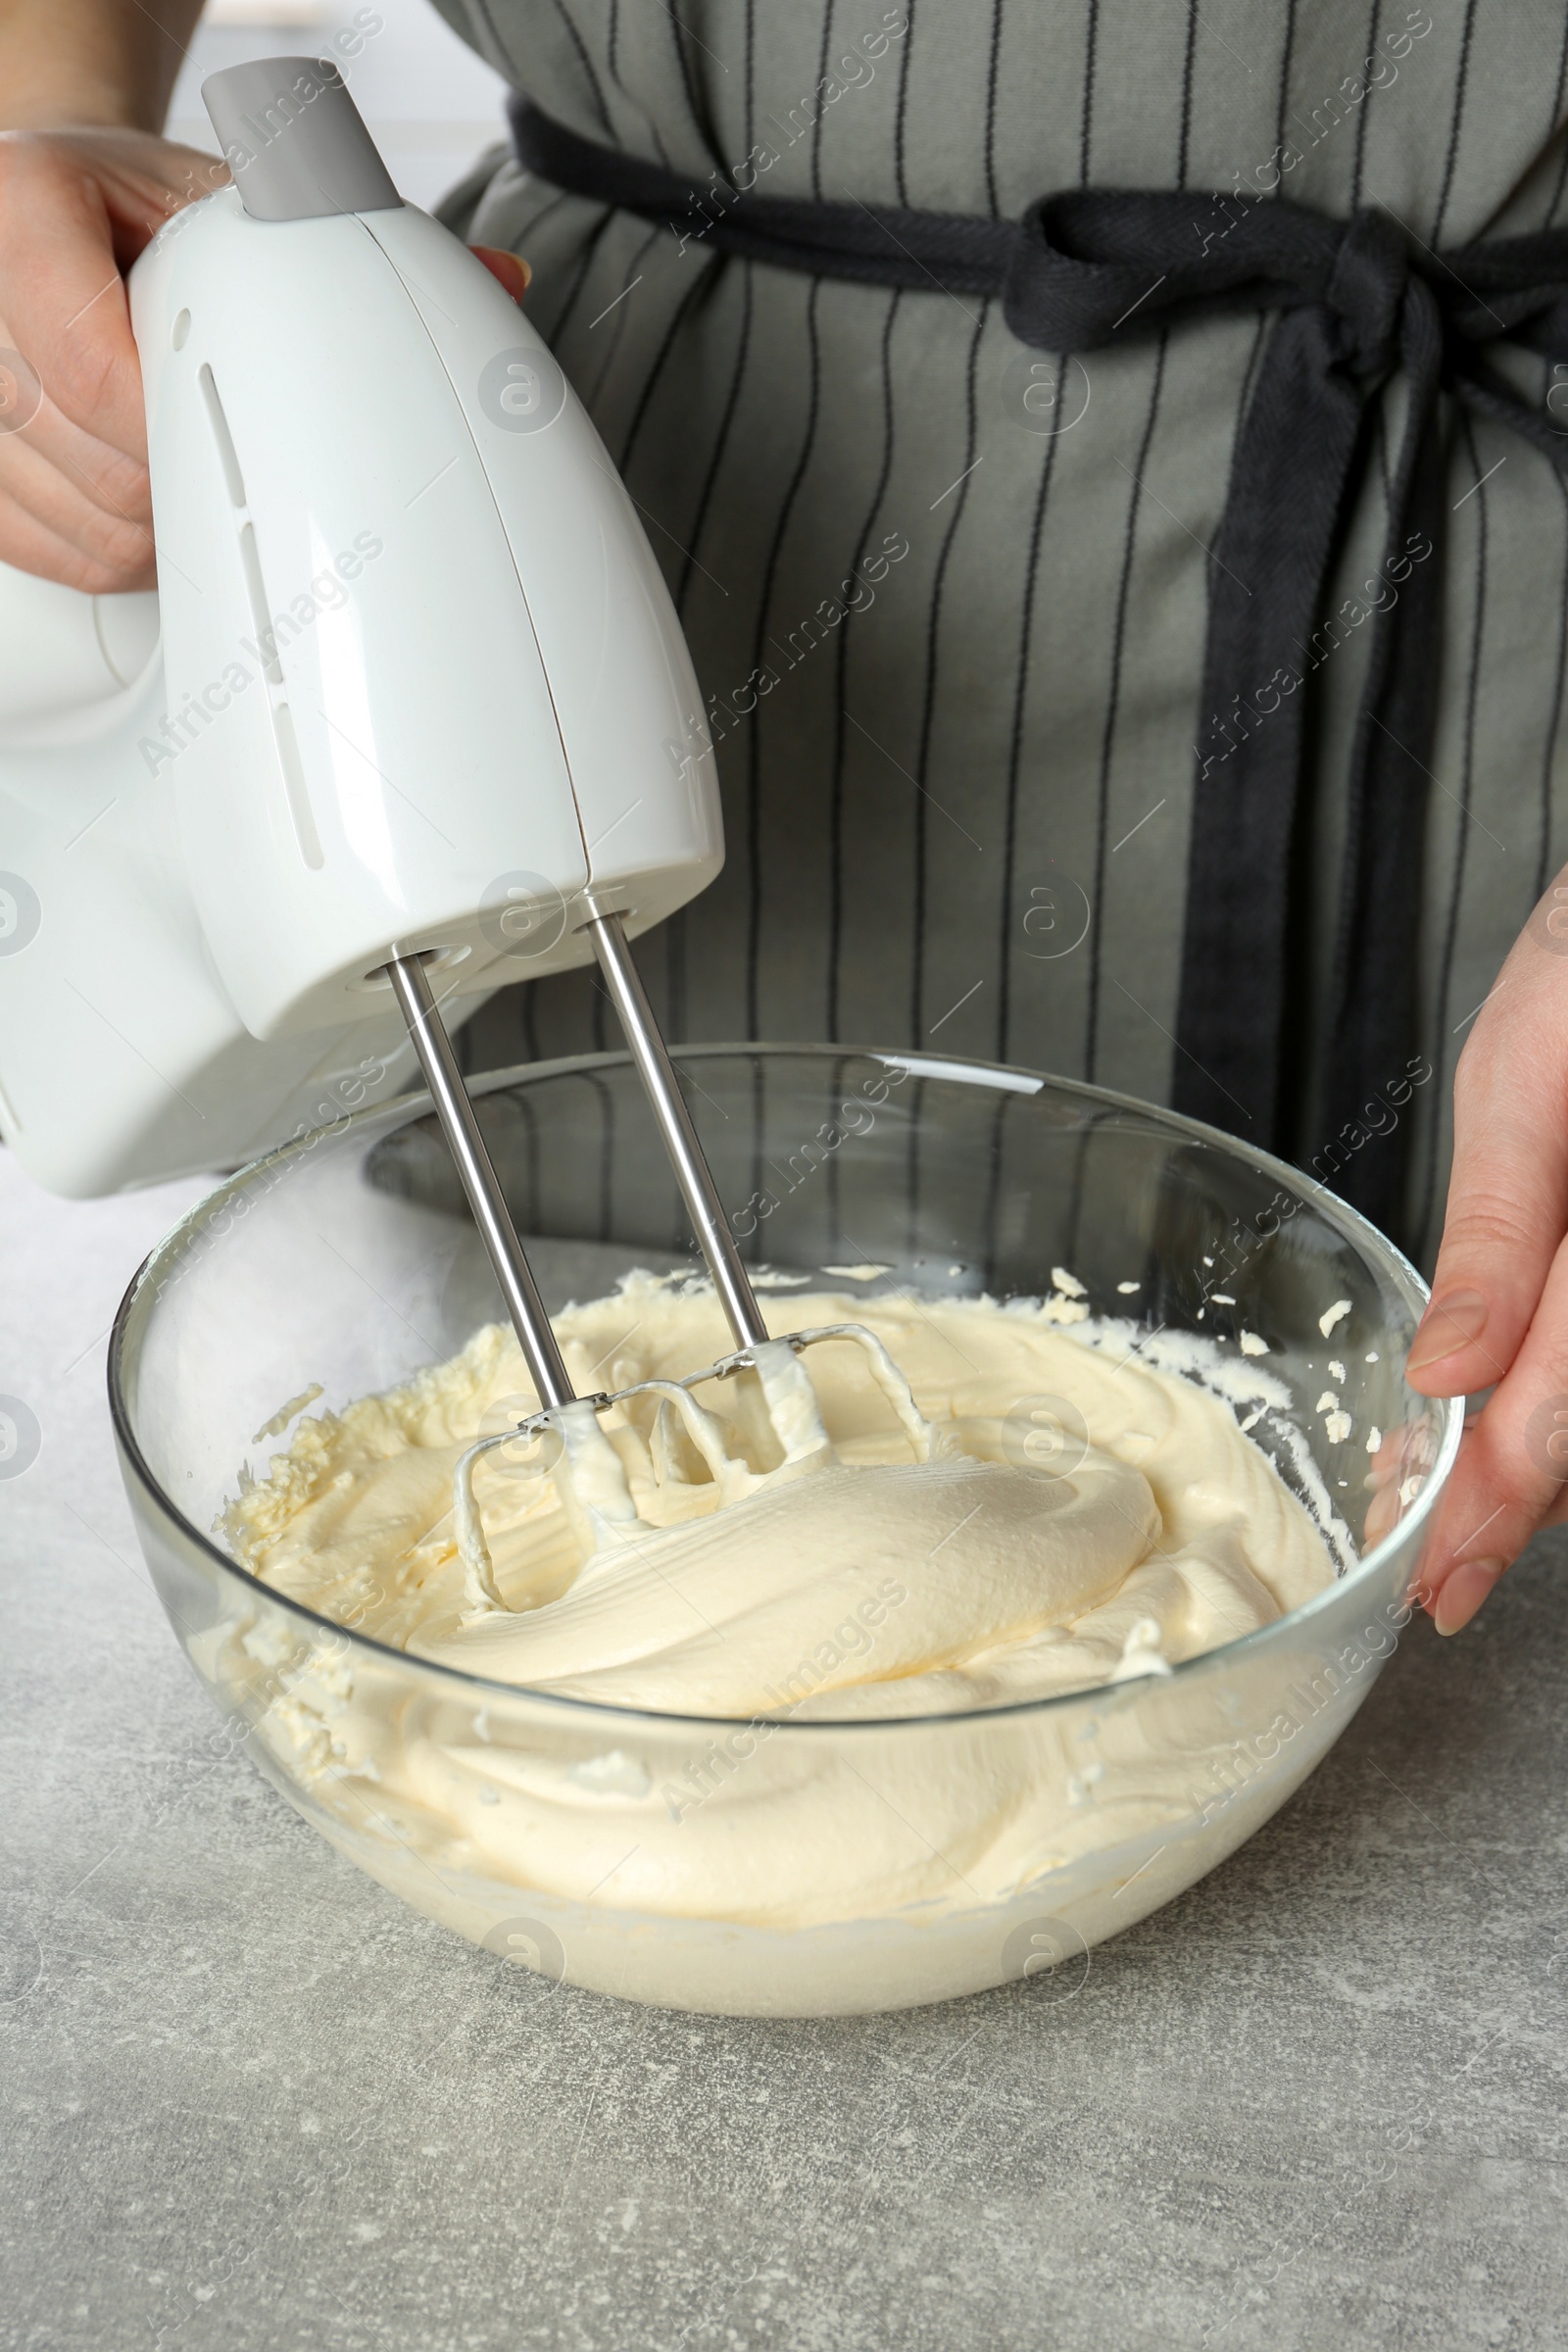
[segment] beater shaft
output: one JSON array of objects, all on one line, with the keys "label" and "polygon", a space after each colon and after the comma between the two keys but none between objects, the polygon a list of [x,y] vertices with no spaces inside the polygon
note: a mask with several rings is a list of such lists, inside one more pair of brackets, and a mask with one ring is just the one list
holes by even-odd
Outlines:
[{"label": "beater shaft", "polygon": [[587,924],[608,988],[645,1087],[699,1245],[736,1341],[743,1348],[766,1343],[769,1337],[672,1063],[630,951],[619,914],[608,914]]},{"label": "beater shaft", "polygon": [[389,960],[385,968],[404,1017],[444,1135],[471,1211],[499,1282],[530,1377],[545,1408],[571,1403],[575,1392],[506,1202],[421,960],[414,956]]}]

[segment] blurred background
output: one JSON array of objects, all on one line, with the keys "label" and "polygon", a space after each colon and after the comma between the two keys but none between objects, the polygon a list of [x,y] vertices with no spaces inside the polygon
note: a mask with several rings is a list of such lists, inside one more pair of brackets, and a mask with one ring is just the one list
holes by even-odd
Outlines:
[{"label": "blurred background", "polygon": [[[502,108],[506,84],[451,31],[428,0],[372,0],[384,29],[367,36],[359,56],[340,61],[355,99],[404,198],[428,210],[482,152],[507,136]],[[208,73],[248,59],[297,51],[306,55],[354,20],[359,0],[210,0],[173,94],[169,135],[211,151],[215,142],[200,97],[200,82]]]}]

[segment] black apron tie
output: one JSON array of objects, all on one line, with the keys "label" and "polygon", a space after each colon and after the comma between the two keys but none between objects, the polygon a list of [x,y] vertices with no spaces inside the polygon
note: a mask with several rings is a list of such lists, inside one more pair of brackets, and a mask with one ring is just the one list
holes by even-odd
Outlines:
[{"label": "black apron tie", "polygon": [[[1018,221],[772,196],[714,175],[706,190],[663,167],[586,141],[514,97],[511,117],[522,166],[558,186],[665,223],[677,239],[822,276],[996,297],[1020,342],[1059,355],[1130,343],[1193,317],[1277,312],[1239,434],[1226,509],[1213,546],[1177,1027],[1176,1106],[1270,1151],[1303,1146],[1286,1125],[1303,1006],[1289,983],[1306,964],[1293,873],[1304,858],[1302,769],[1308,678],[1350,634],[1369,628],[1365,683],[1354,729],[1324,1068],[1309,1152],[1345,1197],[1386,1227],[1398,1223],[1407,1122],[1365,1152],[1353,1142],[1364,1105],[1385,1126],[1381,1090],[1400,1085],[1415,1057],[1423,840],[1435,718],[1445,479],[1439,393],[1446,390],[1568,470],[1568,438],[1487,366],[1480,347],[1503,337],[1549,358],[1568,358],[1568,231],[1551,230],[1433,254],[1373,209],[1342,221],[1279,197],[1083,189],[1041,199]],[[1405,418],[1388,474],[1388,533],[1379,572],[1330,616],[1320,609],[1368,455],[1367,404],[1396,368],[1406,383]]]}]

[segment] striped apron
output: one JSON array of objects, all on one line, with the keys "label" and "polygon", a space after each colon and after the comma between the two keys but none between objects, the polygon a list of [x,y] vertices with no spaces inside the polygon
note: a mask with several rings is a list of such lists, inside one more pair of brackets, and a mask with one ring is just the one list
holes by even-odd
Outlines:
[{"label": "striped apron", "polygon": [[[1380,213],[1436,281],[1459,247],[1540,233],[1563,219],[1568,16],[1559,0],[1324,0],[1236,27],[1185,0],[1004,0],[778,1],[439,0],[448,19],[553,122],[709,191],[675,225],[525,173],[508,149],[487,156],[443,210],[463,235],[525,252],[536,272],[529,302],[620,466],[676,595],[716,741],[730,855],[720,881],[639,949],[654,1002],[673,1037],[845,1041],[1019,1061],[1162,1101],[1194,1100],[1182,983],[1190,874],[1205,872],[1199,779],[1239,734],[1267,729],[1282,688],[1248,677],[1233,710],[1204,707],[1204,661],[1239,448],[1277,320],[1261,310],[1157,317],[1138,338],[1054,355],[1018,340],[996,293],[819,276],[726,248],[717,230],[736,193],[1016,220],[1043,197],[1078,190],[1200,191],[1193,234],[1221,252],[1257,198],[1279,197],[1339,222]],[[1357,1192],[1428,1262],[1441,1228],[1453,1059],[1514,936],[1568,848],[1557,793],[1568,607],[1568,494],[1549,448],[1446,393],[1438,398],[1435,549],[1390,578],[1390,497],[1402,445],[1409,377],[1396,365],[1366,406],[1364,443],[1300,662],[1301,771],[1291,835],[1277,1102],[1216,1103],[1222,1122]],[[1437,700],[1423,808],[1386,873],[1412,901],[1412,1050],[1370,1083],[1376,1115],[1326,1126],[1346,1007],[1336,1003],[1356,733],[1384,607],[1420,594]],[[470,1024],[474,1068],[617,1043],[608,1005],[586,972],[508,991]],[[1508,343],[1486,357],[1547,434],[1568,403],[1568,366]],[[1244,1008],[1267,994],[1244,941],[1223,979]]]}]

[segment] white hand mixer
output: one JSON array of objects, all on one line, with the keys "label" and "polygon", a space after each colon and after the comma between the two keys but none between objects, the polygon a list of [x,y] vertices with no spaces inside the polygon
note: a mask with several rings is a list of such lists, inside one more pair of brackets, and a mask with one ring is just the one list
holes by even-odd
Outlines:
[{"label": "white hand mixer", "polygon": [[[234,181],[171,219],[130,272],[130,314],[143,370],[159,576],[157,595],[92,598],[0,566],[0,1130],[44,1185],[79,1197],[239,1161],[363,1099],[365,1068],[421,1068],[542,1406],[583,1487],[595,1543],[637,1514],[597,1415],[617,1398],[577,1399],[479,1131],[430,983],[450,1002],[599,958],[738,1350],[669,1389],[699,1448],[713,1458],[717,1428],[687,1394],[691,1383],[755,1367],[788,1466],[821,1456],[827,1442],[796,1349],[834,1335],[858,1340],[922,1454],[934,1443],[891,1358],[856,1325],[770,1340],[627,943],[707,886],[723,859],[713,758],[678,619],[629,498],[550,350],[482,265],[446,228],[401,200],[336,69],[310,58],[275,58],[215,74],[202,92]],[[0,425],[24,430],[41,394],[24,358],[0,353]],[[494,1601],[466,1471],[458,1489],[472,1577]]]}]

